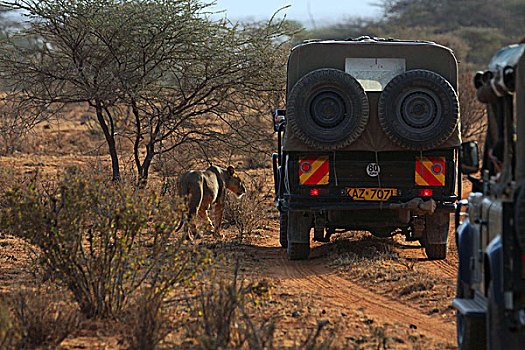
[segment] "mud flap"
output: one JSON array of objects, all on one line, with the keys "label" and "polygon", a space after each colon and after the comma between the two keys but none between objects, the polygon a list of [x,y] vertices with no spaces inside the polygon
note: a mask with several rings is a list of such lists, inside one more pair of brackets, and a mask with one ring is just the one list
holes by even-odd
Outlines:
[{"label": "mud flap", "polygon": [[312,213],[301,211],[288,211],[288,228],[287,230],[288,242],[295,243],[309,243],[310,239],[310,231],[313,224],[313,217]]}]

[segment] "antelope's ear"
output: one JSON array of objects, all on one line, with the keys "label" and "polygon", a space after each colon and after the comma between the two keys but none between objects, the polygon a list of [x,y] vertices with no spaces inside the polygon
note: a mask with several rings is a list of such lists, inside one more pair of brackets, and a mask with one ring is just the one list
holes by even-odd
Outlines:
[{"label": "antelope's ear", "polygon": [[230,176],[233,176],[235,172],[235,170],[233,166],[228,166],[227,171]]}]

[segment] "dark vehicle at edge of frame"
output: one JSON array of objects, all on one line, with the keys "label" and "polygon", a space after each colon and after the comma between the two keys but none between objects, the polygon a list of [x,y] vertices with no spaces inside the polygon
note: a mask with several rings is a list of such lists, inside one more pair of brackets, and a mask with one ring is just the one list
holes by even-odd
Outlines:
[{"label": "dark vehicle at edge of frame", "polygon": [[473,146],[470,153],[465,153],[463,159],[475,174],[479,169],[480,177],[469,176],[473,189],[467,200],[460,201],[456,210],[456,239],[458,247],[458,260],[457,292],[453,304],[456,309],[457,340],[459,350],[490,349],[523,349],[525,345],[525,136],[525,57],[525,44],[507,46],[498,51],[489,64],[487,70],[476,75],[474,81],[478,99],[487,106],[488,124],[481,169],[478,168],[477,150]]},{"label": "dark vehicle at edge of frame", "polygon": [[272,155],[277,209],[280,213],[280,245],[288,250],[289,259],[307,259],[310,251],[310,232],[316,241],[328,242],[332,233],[351,230],[365,230],[380,238],[402,233],[408,241],[420,241],[429,259],[445,259],[447,253],[450,215],[461,195],[459,158],[463,148],[471,144],[461,144],[457,90],[457,62],[451,50],[431,42],[362,37],[343,41],[307,41],[293,48],[289,57],[287,69],[286,109],[277,109],[273,117],[274,129],[277,133],[277,152]]}]

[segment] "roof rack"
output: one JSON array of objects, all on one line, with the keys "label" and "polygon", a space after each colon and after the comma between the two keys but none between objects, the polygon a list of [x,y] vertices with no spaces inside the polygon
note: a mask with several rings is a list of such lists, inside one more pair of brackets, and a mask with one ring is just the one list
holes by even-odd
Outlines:
[{"label": "roof rack", "polygon": [[433,42],[421,40],[407,40],[390,38],[384,38],[372,36],[359,36],[361,37],[353,38],[351,37],[346,39],[346,41],[356,41],[385,42],[405,42],[424,43],[433,43]]}]

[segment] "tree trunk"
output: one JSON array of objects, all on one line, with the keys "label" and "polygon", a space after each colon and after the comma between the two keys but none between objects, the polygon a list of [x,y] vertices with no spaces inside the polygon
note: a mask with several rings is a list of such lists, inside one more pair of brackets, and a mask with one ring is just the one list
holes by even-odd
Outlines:
[{"label": "tree trunk", "polygon": [[154,157],[154,146],[153,142],[149,142],[147,146],[146,145],[146,150],[147,150],[145,158],[142,164],[139,169],[139,188],[140,186],[142,188],[146,186],[148,178],[150,166]]},{"label": "tree trunk", "polygon": [[[109,129],[107,124],[104,118],[103,112],[103,108],[100,101],[96,101],[95,107],[96,111],[97,119],[102,129],[107,143],[112,165],[112,181],[120,181],[120,173],[118,157],[116,149],[116,145],[114,136],[114,132],[113,128]],[[109,114],[107,118],[112,118]]]}]

